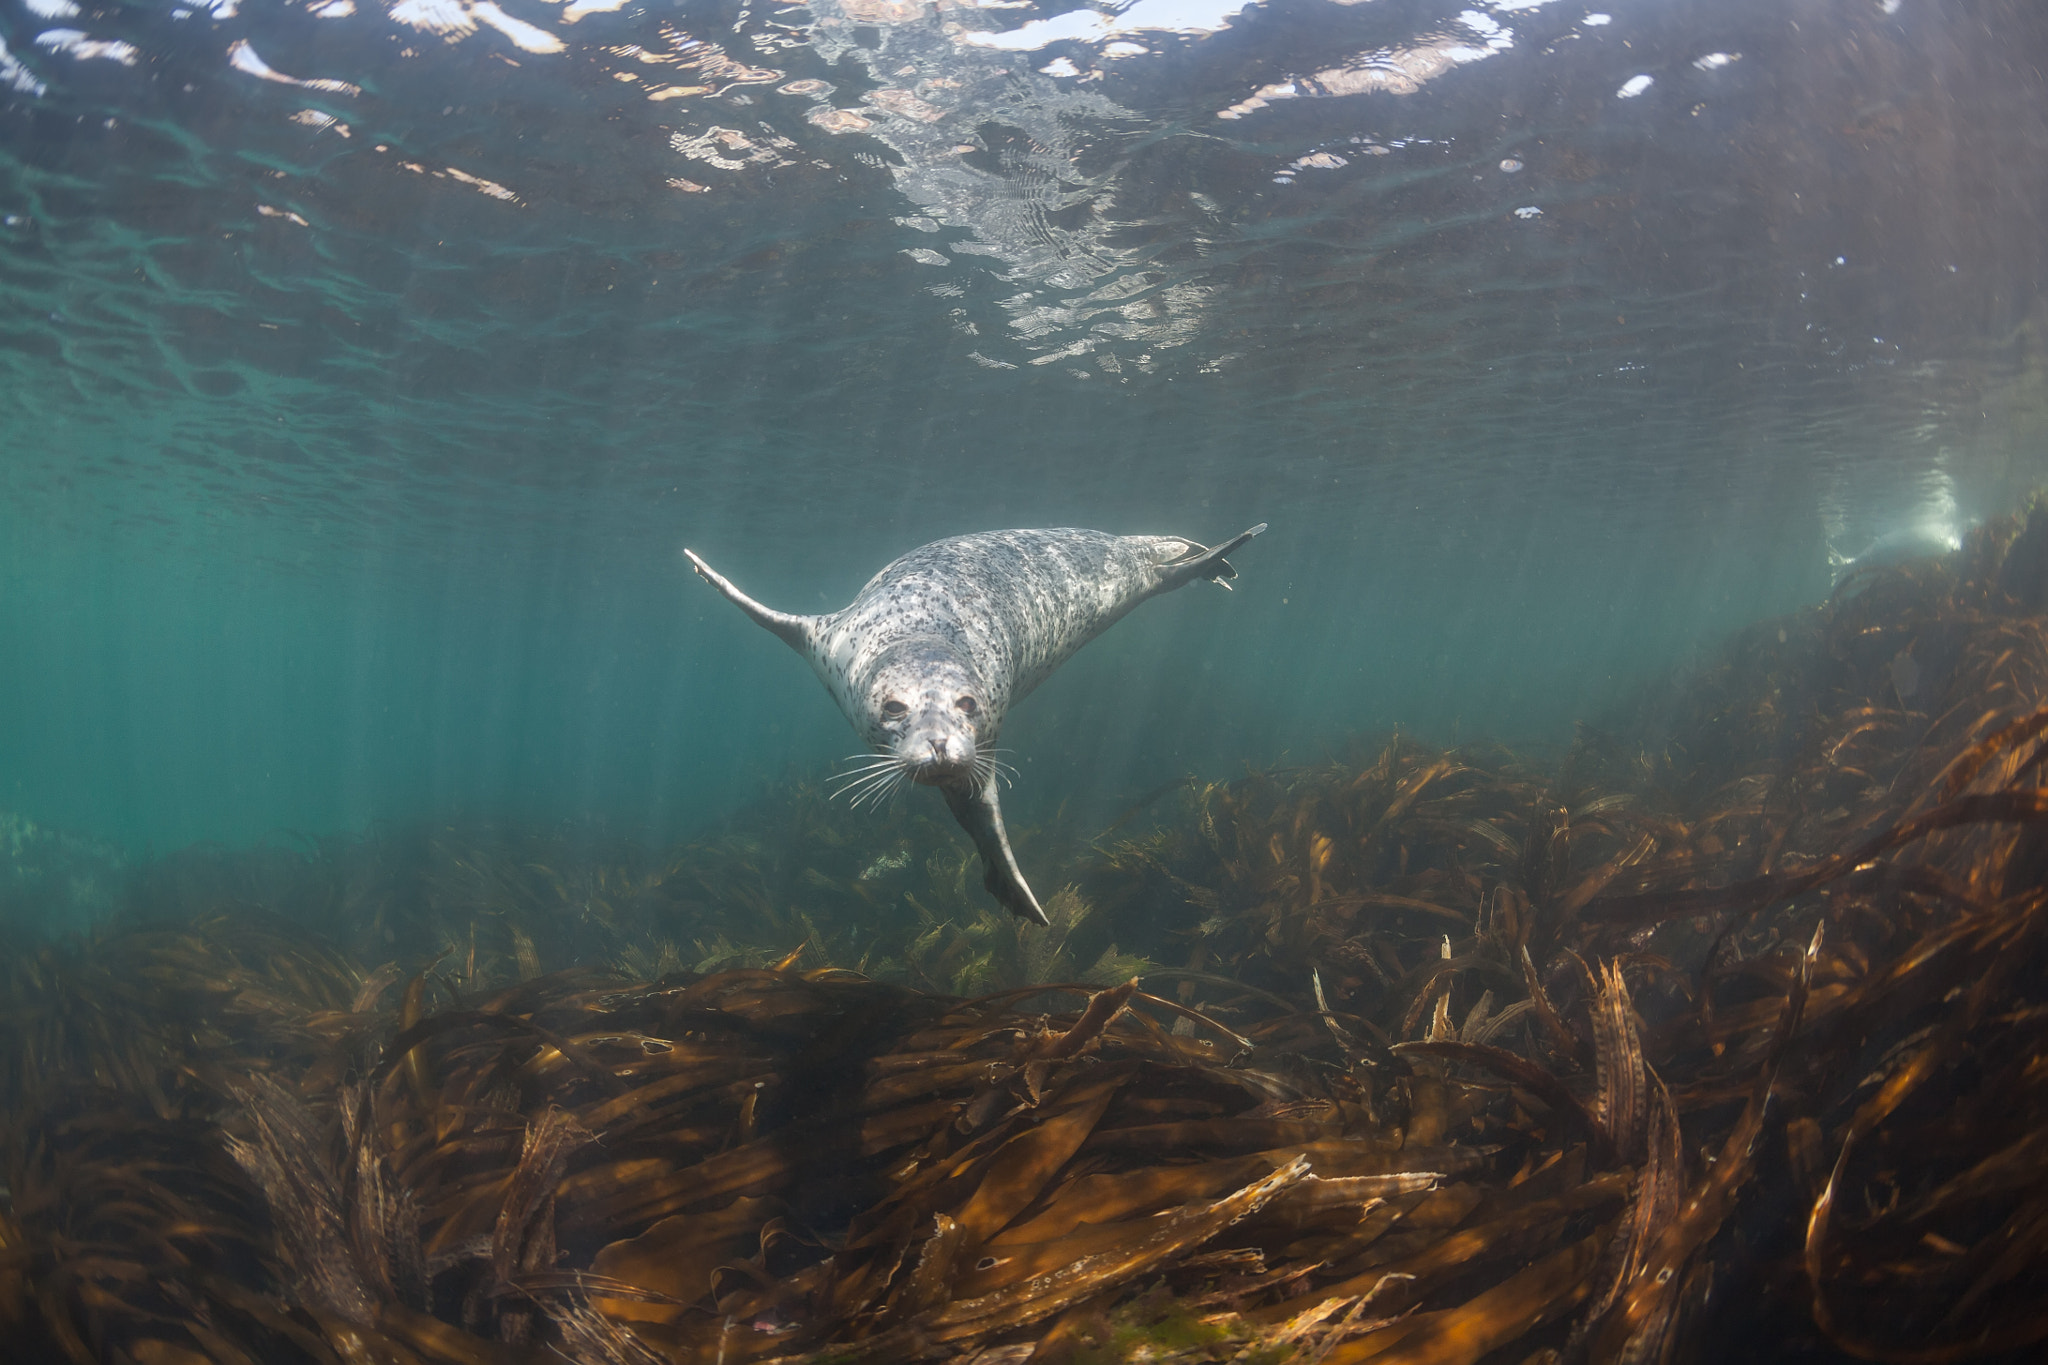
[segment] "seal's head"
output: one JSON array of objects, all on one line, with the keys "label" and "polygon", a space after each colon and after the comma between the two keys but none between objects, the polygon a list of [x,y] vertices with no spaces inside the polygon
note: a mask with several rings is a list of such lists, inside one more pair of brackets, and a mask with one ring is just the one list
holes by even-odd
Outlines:
[{"label": "seal's head", "polygon": [[846,710],[871,748],[852,769],[842,774],[835,796],[850,796],[854,805],[883,800],[907,781],[963,793],[978,791],[998,773],[1007,780],[1011,771],[995,757],[993,746],[1002,716],[988,704],[988,690],[972,665],[942,642],[922,640],[895,645],[876,658],[863,676],[850,677]]},{"label": "seal's head", "polygon": [[904,774],[920,784],[942,786],[960,784],[975,775],[990,716],[984,704],[984,689],[972,669],[954,653],[935,644],[896,649],[881,660],[865,692],[866,737],[878,752],[894,760]]}]

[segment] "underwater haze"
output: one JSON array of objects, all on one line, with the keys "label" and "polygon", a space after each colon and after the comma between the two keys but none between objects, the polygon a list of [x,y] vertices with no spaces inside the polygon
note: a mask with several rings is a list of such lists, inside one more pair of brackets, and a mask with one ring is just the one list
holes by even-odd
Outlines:
[{"label": "underwater haze", "polygon": [[1229,596],[1201,583],[1145,606],[1064,668],[1008,721],[1013,819],[1105,819],[1160,782],[1327,753],[1357,732],[1556,746],[1753,621],[1825,598],[1842,563],[1876,547],[1948,542],[2048,478],[2042,279],[2048,251],[2048,10],[2032,0],[1469,0],[821,1],[788,5],[622,0],[0,0],[0,811],[140,854],[425,818],[586,819],[653,841],[704,830],[788,774],[818,775],[860,746],[807,667],[689,573],[685,545],[772,608],[833,611],[894,556],[938,537],[1010,527],[1080,526],[1217,543],[1261,520]]}]

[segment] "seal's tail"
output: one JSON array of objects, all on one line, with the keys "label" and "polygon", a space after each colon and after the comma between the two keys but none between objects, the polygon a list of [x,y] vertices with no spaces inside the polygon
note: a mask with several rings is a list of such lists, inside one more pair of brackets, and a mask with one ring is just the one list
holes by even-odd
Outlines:
[{"label": "seal's tail", "polygon": [[1229,590],[1230,586],[1227,580],[1236,577],[1236,570],[1224,557],[1267,529],[1267,523],[1262,522],[1239,534],[1223,545],[1205,551],[1187,560],[1169,567],[1169,589],[1197,579],[1205,579]]}]

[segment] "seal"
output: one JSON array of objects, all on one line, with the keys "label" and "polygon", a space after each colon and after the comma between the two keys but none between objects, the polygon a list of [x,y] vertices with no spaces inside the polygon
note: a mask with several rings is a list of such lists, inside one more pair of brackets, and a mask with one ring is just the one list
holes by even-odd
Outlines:
[{"label": "seal", "polygon": [[997,789],[1007,770],[993,751],[1007,712],[1083,646],[1149,598],[1202,579],[1227,588],[1236,571],[1224,557],[1267,528],[1262,522],[1214,549],[1181,537],[1117,536],[1086,529],[1008,530],[943,539],[911,551],[884,567],[842,611],[815,617],[776,612],[749,597],[685,548],[695,571],[748,616],[804,655],[871,752],[838,794],[854,793],[855,803],[893,791],[906,780],[939,789],[983,860],[985,887],[1014,915],[1043,924],[1049,923],[1018,867],[1002,822]]}]

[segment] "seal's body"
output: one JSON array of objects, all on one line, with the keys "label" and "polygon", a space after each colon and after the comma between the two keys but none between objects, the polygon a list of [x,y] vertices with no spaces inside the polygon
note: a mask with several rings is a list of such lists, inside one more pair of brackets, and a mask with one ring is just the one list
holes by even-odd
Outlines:
[{"label": "seal's body", "polygon": [[804,654],[877,758],[848,787],[866,797],[888,790],[904,778],[939,788],[984,860],[987,888],[1014,914],[1045,924],[1044,914],[1018,870],[1004,831],[997,796],[999,768],[991,753],[1005,715],[1073,653],[1144,600],[1201,578],[1226,586],[1235,571],[1223,556],[1267,528],[1262,523],[1214,550],[1178,537],[1120,536],[1078,529],[1000,531],[940,540],[889,563],[844,610],[820,617],[778,613],[754,601],[686,549],[697,572],[760,624]]}]

